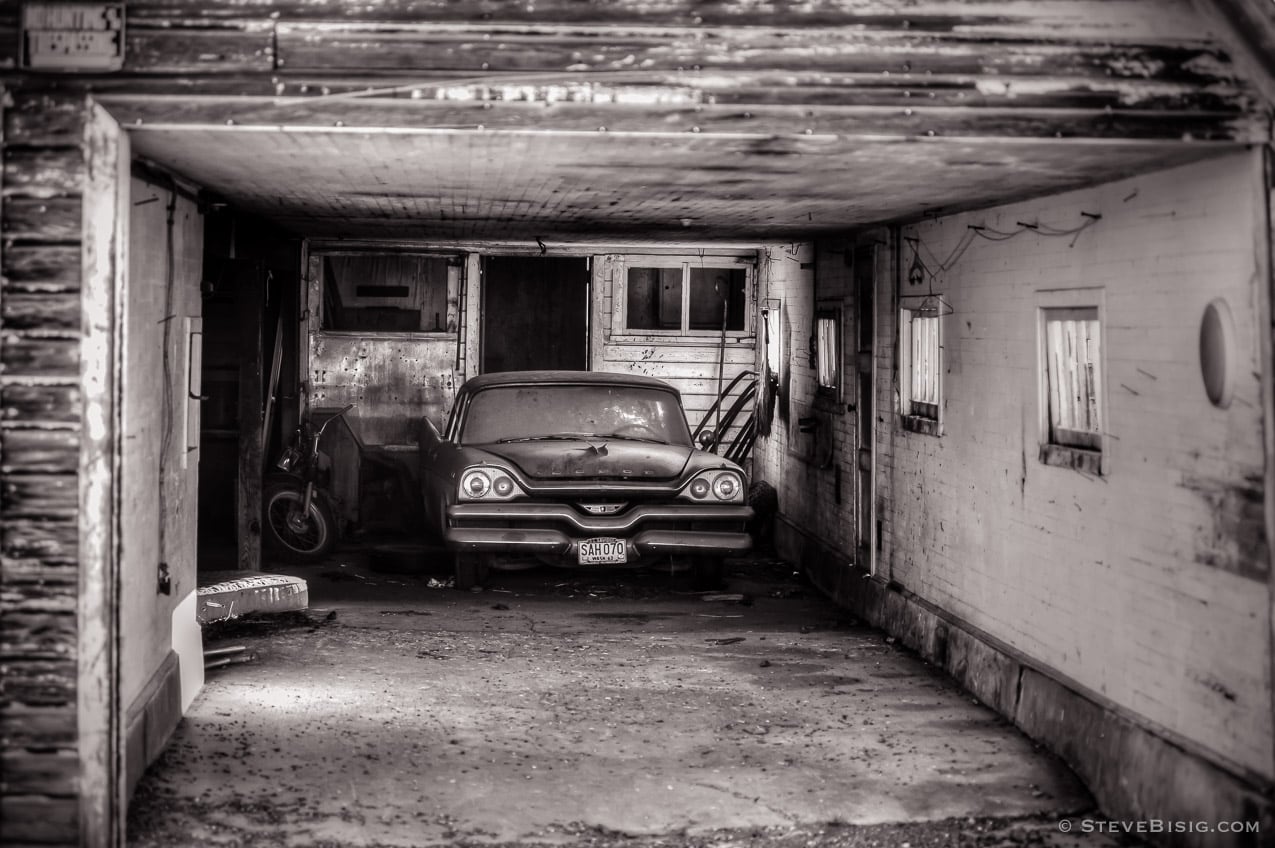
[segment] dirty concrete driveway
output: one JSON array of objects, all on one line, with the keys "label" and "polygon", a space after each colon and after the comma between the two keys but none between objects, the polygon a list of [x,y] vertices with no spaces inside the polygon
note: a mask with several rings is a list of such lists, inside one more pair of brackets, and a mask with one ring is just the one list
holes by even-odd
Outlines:
[{"label": "dirty concrete driveway", "polygon": [[758,558],[733,562],[724,597],[693,593],[684,578],[644,572],[608,574],[546,570],[495,574],[486,592],[468,593],[428,585],[443,573],[382,573],[348,553],[320,566],[292,570],[311,581],[310,612],[235,623],[206,633],[207,646],[244,645],[256,659],[213,671],[169,748],[143,779],[130,809],[129,845],[292,845],[407,846],[441,844],[830,845],[1068,844],[1057,831],[1058,817],[1090,810],[1092,802],[1069,771],[932,668],[820,597],[777,561]]}]

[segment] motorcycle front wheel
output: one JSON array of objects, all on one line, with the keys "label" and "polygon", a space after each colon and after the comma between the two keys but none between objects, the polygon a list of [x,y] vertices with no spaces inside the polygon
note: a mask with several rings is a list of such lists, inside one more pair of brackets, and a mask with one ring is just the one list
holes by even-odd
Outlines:
[{"label": "motorcycle front wheel", "polygon": [[310,561],[322,559],[334,548],[337,540],[335,522],[329,506],[319,497],[312,497],[309,510],[303,513],[304,490],[288,485],[275,485],[267,488],[264,494],[264,534],[267,547],[289,559],[297,561]]}]

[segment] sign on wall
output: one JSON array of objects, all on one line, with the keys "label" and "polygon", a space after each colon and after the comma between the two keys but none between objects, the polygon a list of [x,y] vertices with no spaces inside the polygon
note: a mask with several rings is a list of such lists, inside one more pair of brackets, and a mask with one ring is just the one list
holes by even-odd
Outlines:
[{"label": "sign on wall", "polygon": [[78,3],[32,2],[23,5],[20,32],[20,64],[25,69],[53,71],[114,71],[122,68],[124,56],[124,3]]}]

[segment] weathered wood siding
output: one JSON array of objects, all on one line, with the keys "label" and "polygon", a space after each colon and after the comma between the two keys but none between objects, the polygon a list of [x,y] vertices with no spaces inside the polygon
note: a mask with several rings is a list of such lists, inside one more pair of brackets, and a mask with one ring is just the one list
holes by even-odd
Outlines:
[{"label": "weathered wood siding", "polygon": [[[992,3],[967,0],[833,0],[770,3],[625,0],[586,4],[565,0],[530,4],[513,0],[384,0],[352,6],[335,1],[268,0],[213,4],[188,0],[128,3],[124,76],[97,76],[95,90],[314,97],[316,113],[288,102],[266,124],[323,122],[327,110],[350,111],[322,96],[406,86],[399,95],[449,109],[433,118],[438,125],[507,126],[549,118],[595,128],[604,114],[608,126],[646,119],[637,104],[683,107],[688,127],[809,127],[815,132],[941,136],[1119,137],[1220,139],[1259,135],[1261,122],[1229,54],[1187,0],[1047,0]],[[0,67],[17,67],[17,4],[0,13]],[[178,120],[199,110],[191,102],[159,102],[147,114],[154,120]],[[672,129],[665,113],[638,129]],[[224,117],[250,122],[239,102]]]},{"label": "weathered wood siding", "polygon": [[3,779],[0,783],[0,843],[45,842],[75,844],[79,838],[80,758],[77,725],[77,627],[81,417],[79,388],[81,231],[79,226],[83,170],[83,98],[18,95],[4,114],[0,205],[4,244],[0,248],[0,672],[0,751]]},{"label": "weathered wood siding", "polygon": [[[594,257],[593,314],[591,324],[591,370],[648,375],[664,380],[679,389],[692,431],[702,421],[719,395],[719,353],[722,359],[721,384],[723,388],[738,374],[754,369],[756,360],[755,337],[751,328],[756,319],[755,285],[749,284],[745,305],[750,329],[744,332],[727,332],[724,348],[718,335],[678,336],[645,336],[633,331],[625,332],[614,326],[615,297],[624,295],[621,256],[612,254]],[[726,444],[738,434],[741,425],[754,406],[750,402],[728,432]],[[725,259],[722,266],[737,266],[735,259]]]},{"label": "weathered wood siding", "polygon": [[[217,76],[287,73],[267,83],[286,93],[319,93],[325,76],[359,76],[378,71],[399,74],[471,72],[700,72],[702,86],[729,99],[755,91],[765,100],[804,99],[804,95],[852,91],[892,103],[910,89],[914,96],[957,105],[1012,103],[1012,85],[987,88],[972,84],[977,77],[1070,79],[1072,83],[1021,92],[1029,104],[1127,107],[1143,98],[1177,106],[1220,106],[1228,90],[1199,91],[1197,82],[1231,82],[1221,73],[1229,58],[1209,44],[1188,2],[1150,0],[1047,0],[1043,2],[865,2],[858,0],[778,3],[621,0],[604,4],[478,0],[459,2],[396,0],[358,4],[288,0],[212,4],[190,0],[128,3],[124,71],[151,77],[215,70]],[[17,67],[17,5],[0,14],[0,66]],[[764,70],[795,72],[798,86],[768,84]],[[886,75],[875,81],[828,75]],[[216,80],[191,81],[191,85],[217,86]]]}]

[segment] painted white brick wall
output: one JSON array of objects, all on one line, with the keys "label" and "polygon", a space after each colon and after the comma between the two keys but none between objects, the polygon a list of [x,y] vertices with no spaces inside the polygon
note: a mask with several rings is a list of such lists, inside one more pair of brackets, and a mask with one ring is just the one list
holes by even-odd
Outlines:
[{"label": "painted white brick wall", "polygon": [[[1242,153],[1084,190],[903,227],[903,237],[920,239],[923,260],[933,268],[950,255],[972,224],[1010,233],[1023,221],[1067,230],[1085,221],[1082,212],[1101,214],[1103,219],[1076,236],[1047,237],[1027,232],[1005,241],[976,240],[933,284],[956,310],[943,321],[943,436],[920,435],[900,429],[893,358],[896,315],[888,279],[878,285],[877,465],[878,516],[884,526],[878,571],[926,599],[1122,706],[1232,763],[1272,777],[1270,593],[1262,573],[1270,564],[1260,523],[1264,467],[1257,246],[1264,222],[1260,153]],[[1040,463],[1037,348],[1038,290],[1101,287],[1104,297],[1108,472],[1100,478]],[[850,555],[851,504],[829,515],[820,474],[789,455],[774,437],[761,443],[759,462],[766,479],[778,480],[784,514]],[[1205,305],[1219,296],[1228,302],[1238,325],[1235,401],[1226,411],[1212,407],[1204,393],[1198,359],[1199,324]],[[814,289],[807,275],[772,265],[768,296],[782,296],[807,339]],[[819,290],[843,285],[837,266],[821,256]],[[794,399],[801,403],[814,381],[793,364]],[[912,258],[905,241],[900,259],[905,275]]]}]

